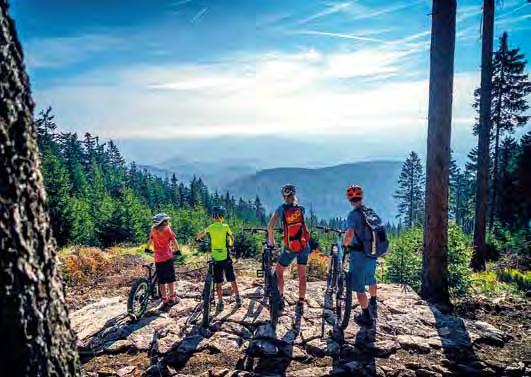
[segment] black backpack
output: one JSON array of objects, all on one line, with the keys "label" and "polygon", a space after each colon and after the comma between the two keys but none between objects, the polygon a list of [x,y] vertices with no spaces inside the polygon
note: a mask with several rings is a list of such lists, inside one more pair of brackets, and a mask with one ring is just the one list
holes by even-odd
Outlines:
[{"label": "black backpack", "polygon": [[358,239],[363,246],[364,251],[366,255],[374,258],[385,256],[389,247],[389,243],[384,223],[374,210],[368,207],[362,206],[357,208],[362,216],[365,224],[370,232],[371,237],[367,240],[362,240]]}]

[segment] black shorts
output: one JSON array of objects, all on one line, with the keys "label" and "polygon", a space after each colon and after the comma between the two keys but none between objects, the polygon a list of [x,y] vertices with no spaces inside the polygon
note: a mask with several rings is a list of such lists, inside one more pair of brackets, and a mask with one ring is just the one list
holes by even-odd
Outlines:
[{"label": "black shorts", "polygon": [[164,262],[156,262],[155,265],[158,280],[160,284],[165,284],[172,283],[176,281],[176,277],[173,257],[169,260]]},{"label": "black shorts", "polygon": [[235,277],[234,269],[232,264],[232,260],[230,258],[223,261],[218,262],[214,262],[214,280],[216,284],[223,283],[224,279],[223,276],[224,274],[227,282],[234,282],[236,278]]}]

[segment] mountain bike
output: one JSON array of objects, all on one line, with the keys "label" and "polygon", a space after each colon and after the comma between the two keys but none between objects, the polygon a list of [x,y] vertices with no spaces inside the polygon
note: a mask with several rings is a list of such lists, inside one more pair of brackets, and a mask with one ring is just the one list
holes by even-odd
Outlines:
[{"label": "mountain bike", "polygon": [[[263,244],[261,264],[261,268],[257,270],[257,278],[264,278],[263,292],[264,290],[264,301],[266,301],[270,314],[270,321],[273,328],[276,328],[280,312],[280,299],[281,301],[280,293],[278,289],[277,277],[276,272],[273,270],[272,261],[273,254],[278,250],[276,248],[269,244],[267,237],[268,231],[266,228],[246,228],[242,230],[256,234],[261,233],[266,235],[266,239]],[[278,232],[282,232],[282,229],[274,229]]]},{"label": "mountain bike", "polygon": [[[137,321],[144,315],[150,302],[160,298],[158,279],[154,263],[147,263],[142,265],[145,271],[145,276],[136,279],[131,287],[128,297],[127,306],[127,312],[133,321]],[[177,254],[174,253],[174,259]],[[145,253],[149,255],[153,253]]]},{"label": "mountain bike", "polygon": [[147,263],[142,265],[145,271],[145,276],[135,280],[129,292],[127,304],[127,312],[133,321],[139,320],[144,315],[150,301],[158,299],[160,296],[158,281],[158,279],[155,268],[154,263]]},{"label": "mountain bike", "polygon": [[211,318],[211,309],[215,302],[215,286],[213,278],[214,274],[214,260],[210,258],[208,262],[207,272],[206,274],[201,296],[200,301],[194,308],[191,313],[186,320],[184,328],[188,327],[187,325],[196,321],[200,313],[202,313],[201,327],[208,328]]},{"label": "mountain bike", "polygon": [[[316,228],[325,233],[335,233],[337,237],[336,241],[331,245],[327,279],[327,284],[324,296],[324,308],[335,309],[336,317],[336,326],[343,330],[347,327],[349,322],[352,306],[351,273],[349,269],[349,260],[350,256],[348,252],[344,254],[342,246],[344,231],[318,225]],[[324,334],[324,325],[325,319],[323,314],[322,321],[322,334]]]}]

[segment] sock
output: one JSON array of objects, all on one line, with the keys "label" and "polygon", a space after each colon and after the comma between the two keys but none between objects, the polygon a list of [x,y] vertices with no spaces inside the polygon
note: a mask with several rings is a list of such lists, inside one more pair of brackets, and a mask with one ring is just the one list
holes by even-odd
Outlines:
[{"label": "sock", "polygon": [[370,298],[370,302],[371,304],[375,304],[377,303],[377,299],[376,296],[371,296]]}]

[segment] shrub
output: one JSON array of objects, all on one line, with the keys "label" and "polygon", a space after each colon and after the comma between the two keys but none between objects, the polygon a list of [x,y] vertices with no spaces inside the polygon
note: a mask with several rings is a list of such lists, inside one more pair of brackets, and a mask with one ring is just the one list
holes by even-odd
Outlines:
[{"label": "shrub", "polygon": [[423,236],[422,229],[418,228],[413,228],[404,232],[398,237],[391,238],[389,251],[385,259],[385,267],[383,275],[384,281],[393,283],[406,284],[410,286],[416,291],[420,291],[420,285],[421,277]]},{"label": "shrub", "polygon": [[527,291],[531,290],[531,271],[522,272],[516,269],[507,268],[505,269],[501,269],[496,272],[496,275],[499,280],[506,283],[513,283],[517,286],[519,290],[527,292]]},{"label": "shrub", "polygon": [[71,285],[83,284],[96,279],[104,275],[111,265],[111,255],[98,248],[74,248],[71,254],[65,257],[63,263],[63,273],[66,281]]},{"label": "shrub", "polygon": [[[390,248],[389,252],[385,259],[385,264],[383,276],[385,281],[389,282],[406,284],[412,287],[415,291],[419,292],[421,285],[422,258],[423,242],[423,231],[419,228],[413,228],[402,233],[399,237],[395,237],[391,239]],[[471,271],[468,265],[469,263],[472,250],[469,238],[454,224],[450,224],[448,234],[448,281],[450,294],[453,296],[466,294],[471,286]]]},{"label": "shrub", "polygon": [[314,252],[310,254],[308,259],[307,270],[307,274],[309,278],[319,280],[324,280],[327,278],[329,261],[329,256],[323,255],[318,252]]},{"label": "shrub", "polygon": [[237,257],[242,258],[249,258],[253,257],[257,255],[259,251],[258,245],[256,240],[253,236],[243,232],[236,234],[234,245],[235,252]]},{"label": "shrub", "polygon": [[471,284],[471,270],[469,266],[472,253],[471,241],[468,236],[463,233],[461,229],[453,223],[451,223],[448,232],[448,281],[450,293],[453,296],[464,295],[470,290]]}]

